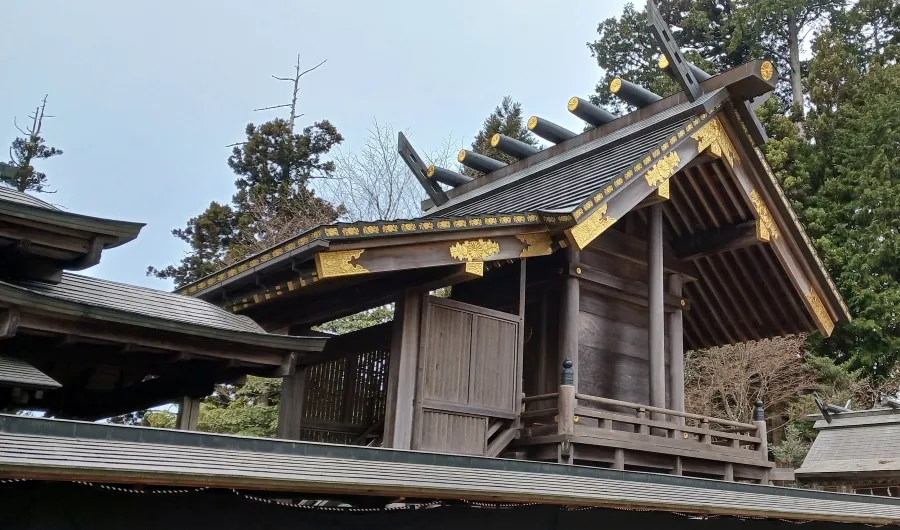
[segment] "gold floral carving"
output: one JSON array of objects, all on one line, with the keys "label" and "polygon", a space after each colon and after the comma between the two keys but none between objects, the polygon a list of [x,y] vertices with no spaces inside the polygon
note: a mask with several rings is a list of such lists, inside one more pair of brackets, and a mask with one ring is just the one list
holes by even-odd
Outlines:
[{"label": "gold floral carving", "polygon": [[478,276],[483,276],[484,272],[484,262],[467,262],[465,265],[465,269],[466,273]]},{"label": "gold floral carving", "polygon": [[346,228],[342,228],[342,234],[346,236],[353,235],[359,235],[360,231],[359,227],[344,227]]},{"label": "gold floral carving", "polygon": [[319,278],[324,278],[353,275],[368,273],[369,271],[361,265],[351,263],[351,260],[359,259],[365,250],[355,250],[324,252],[317,254],[316,259],[317,271]]},{"label": "gold floral carving", "polygon": [[437,226],[442,229],[446,229],[451,227],[451,225],[450,221],[438,221]]},{"label": "gold floral carving", "polygon": [[761,66],[760,70],[761,76],[763,80],[767,81],[771,80],[774,74],[774,66],[772,62],[768,61],[764,61]]},{"label": "gold floral carving", "polygon": [[363,232],[368,235],[373,234],[377,234],[379,231],[379,227],[376,225],[367,225],[363,227]]},{"label": "gold floral carving", "polygon": [[711,120],[690,137],[699,142],[698,148],[698,152],[703,152],[707,150],[712,154],[726,160],[732,168],[739,159],[734,147],[724,128],[718,118]]},{"label": "gold floral carving", "polygon": [[402,223],[400,228],[404,231],[415,231],[416,229],[416,224],[414,223]]},{"label": "gold floral carving", "polygon": [[551,245],[553,240],[550,235],[546,233],[534,233],[530,234],[523,234],[515,236],[527,246],[521,252],[519,256],[523,258],[548,255],[552,253]]},{"label": "gold floral carving", "polygon": [[480,239],[478,240],[469,240],[458,242],[450,246],[449,250],[451,257],[463,261],[480,261],[500,253],[500,248],[499,244],[489,239],[487,240]]},{"label": "gold floral carving", "polygon": [[826,336],[830,336],[834,328],[834,322],[824,306],[824,305],[814,290],[811,287],[809,293],[805,296],[816,318],[824,330]]},{"label": "gold floral carving", "polygon": [[579,250],[583,249],[608,228],[616,222],[616,219],[607,216],[608,204],[603,204],[578,224],[568,230],[569,235],[574,241]]},{"label": "gold floral carving", "polygon": [[678,168],[681,162],[679,154],[673,151],[661,158],[651,169],[646,172],[645,177],[648,184],[653,187],[658,187],[674,175]]},{"label": "gold floral carving", "polygon": [[778,228],[768,208],[757,191],[752,189],[750,196],[751,202],[758,216],[756,226],[757,238],[761,241],[767,242],[773,239],[778,239],[780,235]]},{"label": "gold floral carving", "polygon": [[325,228],[325,232],[326,236],[338,236],[339,232],[337,228]]}]

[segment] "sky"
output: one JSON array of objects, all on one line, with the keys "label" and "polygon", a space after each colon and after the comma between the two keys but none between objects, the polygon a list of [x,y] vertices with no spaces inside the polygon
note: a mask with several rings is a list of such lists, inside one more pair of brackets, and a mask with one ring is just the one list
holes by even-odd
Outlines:
[{"label": "sky", "polygon": [[602,75],[585,44],[596,39],[598,22],[621,12],[625,0],[569,0],[565,3],[530,0],[459,0],[452,2],[255,0],[124,2],[120,0],[1,0],[0,20],[8,21],[0,35],[0,144],[8,145],[17,135],[14,118],[20,122],[49,94],[44,132],[49,145],[63,149],[64,155],[36,163],[37,170],[47,172],[53,194],[40,197],[76,214],[147,223],[136,241],[104,253],[101,263],[84,274],[166,290],[172,283],[145,276],[146,267],[176,264],[188,248],[169,233],[216,201],[227,203],[234,191],[234,176],[226,164],[230,144],[242,140],[245,126],[278,117],[280,111],[252,112],[257,108],[289,102],[291,85],[273,80],[271,75],[290,76],[299,53],[302,67],[310,67],[327,58],[325,65],[301,79],[298,126],[328,118],[346,138],[342,148],[351,151],[363,143],[373,119],[409,133],[411,143],[421,153],[437,149],[448,136],[468,144],[487,116],[507,93],[522,104],[525,116],[538,115],[577,131],[584,125],[565,110],[569,97],[589,95]]}]

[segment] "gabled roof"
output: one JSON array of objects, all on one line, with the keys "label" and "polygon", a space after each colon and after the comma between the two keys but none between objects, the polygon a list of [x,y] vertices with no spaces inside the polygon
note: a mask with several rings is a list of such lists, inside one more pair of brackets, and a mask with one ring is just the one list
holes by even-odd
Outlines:
[{"label": "gabled roof", "polygon": [[694,118],[712,110],[712,103],[719,102],[724,93],[722,88],[701,96],[696,102],[686,102],[548,159],[480,186],[470,185],[471,190],[451,198],[446,204],[427,210],[428,215],[481,215],[516,210],[573,212],[576,208],[632,165],[635,159],[655,149]]},{"label": "gabled roof", "polygon": [[852,482],[856,479],[900,477],[900,410],[890,409],[847,412],[833,415],[831,424],[820,418],[814,426],[819,431],[801,467],[794,472],[798,479],[821,481],[841,481]]}]

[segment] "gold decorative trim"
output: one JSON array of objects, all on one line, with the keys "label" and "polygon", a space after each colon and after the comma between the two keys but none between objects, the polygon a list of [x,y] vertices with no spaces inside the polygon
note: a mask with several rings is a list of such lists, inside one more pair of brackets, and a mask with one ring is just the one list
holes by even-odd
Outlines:
[{"label": "gold decorative trim", "polygon": [[666,199],[670,199],[670,180],[667,180],[661,184],[657,189],[657,193],[659,197]]},{"label": "gold decorative trim", "polygon": [[707,150],[712,154],[726,160],[732,168],[739,159],[736,151],[725,129],[717,117],[708,122],[690,137],[699,142],[698,148],[698,152],[702,152]]},{"label": "gold decorative trim", "polygon": [[527,126],[529,130],[534,130],[537,126],[539,121],[537,116],[531,116],[527,123]]},{"label": "gold decorative trim", "polygon": [[500,248],[499,244],[489,239],[487,240],[480,239],[476,240],[469,240],[457,242],[449,247],[450,256],[460,261],[480,261],[500,253]]},{"label": "gold decorative trim", "polygon": [[616,78],[611,81],[610,85],[610,89],[611,93],[615,94],[619,92],[621,90],[622,84],[622,79],[620,78]]},{"label": "gold decorative trim", "polygon": [[567,108],[570,112],[571,112],[576,110],[579,104],[579,98],[577,97],[573,97],[568,101]]},{"label": "gold decorative trim", "polygon": [[663,70],[664,70],[669,67],[669,62],[668,58],[664,55],[662,56],[661,56],[658,62],[658,67]]},{"label": "gold decorative trim", "polygon": [[760,68],[760,74],[764,81],[770,81],[774,74],[774,66],[772,62],[767,60],[763,62]]},{"label": "gold decorative trim", "polygon": [[476,261],[472,262],[467,262],[465,265],[465,272],[477,276],[484,276],[484,262]]},{"label": "gold decorative trim", "polygon": [[680,155],[676,151],[672,151],[663,157],[649,170],[645,174],[645,181],[652,187],[657,187],[666,182],[676,173],[681,163]]},{"label": "gold decorative trim", "polygon": [[457,158],[458,162],[463,163],[466,157],[466,151],[467,150],[463,149],[459,151]]},{"label": "gold decorative trim", "polygon": [[433,177],[436,171],[436,166],[434,165],[430,165],[427,169],[426,175],[429,177]]},{"label": "gold decorative trim", "polygon": [[830,336],[832,333],[835,326],[834,322],[815,291],[811,287],[809,293],[806,295],[806,299],[810,306],[816,318],[823,328],[824,328],[825,336]]},{"label": "gold decorative trim", "polygon": [[591,214],[578,224],[567,230],[579,250],[583,249],[608,228],[614,224],[617,219],[607,216],[608,204],[604,203]]},{"label": "gold decorative trim", "polygon": [[490,143],[492,147],[496,147],[499,145],[501,138],[501,134],[497,133],[492,136]]},{"label": "gold decorative trim", "polygon": [[760,148],[757,145],[754,149],[757,156],[761,162],[769,178],[781,199],[784,206],[789,213],[803,240],[806,244],[818,266],[823,273],[831,290],[848,319],[852,319],[845,301],[838,291],[834,282],[824,265],[818,253],[813,246],[803,226],[800,222],[796,213],[787,198],[780,184],[768,163]]},{"label": "gold decorative trim", "polygon": [[761,241],[767,242],[773,239],[777,240],[780,235],[778,228],[767,206],[766,206],[759,193],[755,189],[750,192],[751,202],[758,216],[756,225],[757,239]]},{"label": "gold decorative trim", "polygon": [[316,267],[319,278],[326,278],[361,274],[370,272],[361,265],[351,263],[351,260],[359,259],[363,253],[365,249],[354,250],[321,252],[316,255]]},{"label": "gold decorative trim", "polygon": [[521,252],[519,257],[523,258],[548,255],[552,253],[552,239],[549,234],[542,232],[541,233],[523,234],[515,236],[527,246]]}]

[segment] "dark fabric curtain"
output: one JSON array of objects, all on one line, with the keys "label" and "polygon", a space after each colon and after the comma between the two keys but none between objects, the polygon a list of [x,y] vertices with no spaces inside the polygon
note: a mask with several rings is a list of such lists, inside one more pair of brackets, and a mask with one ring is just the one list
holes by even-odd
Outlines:
[{"label": "dark fabric curtain", "polygon": [[[24,482],[0,485],[0,529],[33,530],[181,530],[286,530],[290,529],[329,530],[393,529],[404,530],[634,530],[649,528],[714,530],[764,530],[799,529],[794,524],[775,520],[747,520],[725,517],[702,520],[665,512],[632,511],[601,509],[573,511],[555,506],[526,506],[510,508],[483,508],[459,505],[413,510],[362,512],[332,511],[296,508],[252,500],[229,491],[217,490],[169,494],[110,491],[96,486],[60,483]],[[801,527],[808,530],[853,530],[864,525],[808,523]]]}]

